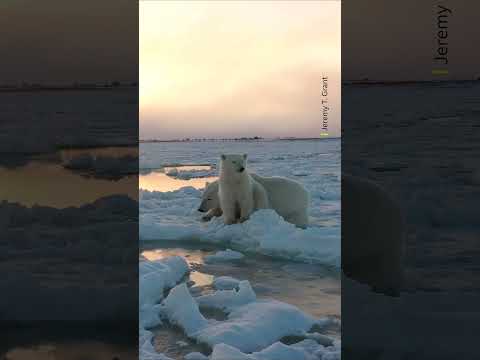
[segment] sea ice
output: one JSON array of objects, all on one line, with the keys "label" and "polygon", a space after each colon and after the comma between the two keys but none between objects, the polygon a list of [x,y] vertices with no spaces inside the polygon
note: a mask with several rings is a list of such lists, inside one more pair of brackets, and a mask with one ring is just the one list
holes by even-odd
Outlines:
[{"label": "sea ice", "polygon": [[230,290],[238,288],[239,283],[240,281],[236,279],[229,276],[222,276],[214,278],[213,283],[213,287],[217,290]]},{"label": "sea ice", "polygon": [[213,308],[223,310],[227,312],[231,311],[236,307],[252,302],[256,300],[256,295],[248,281],[245,280],[238,283],[238,289],[226,290],[219,290],[211,294],[203,295],[196,298],[196,300],[201,307]]},{"label": "sea ice", "polygon": [[201,353],[197,352],[192,352],[194,353],[190,353],[184,356],[184,360],[209,360],[209,358]]},{"label": "sea ice", "polygon": [[201,221],[201,214],[197,210],[201,201],[202,191],[191,187],[183,187],[175,191],[159,192],[140,189],[139,199],[140,223],[140,241],[156,240],[197,241],[214,243],[243,252],[256,253],[304,262],[323,264],[340,268],[340,140],[330,140],[293,142],[277,141],[223,143],[219,142],[185,143],[141,143],[140,148],[140,169],[167,167],[171,164],[211,164],[211,170],[188,170],[178,166],[176,171],[167,174],[176,178],[189,178],[216,175],[215,165],[227,145],[229,153],[245,153],[248,146],[249,170],[263,176],[281,176],[292,178],[302,183],[310,194],[310,225],[306,230],[300,229],[287,222],[273,210],[256,211],[245,223],[226,226],[220,216],[207,223]]},{"label": "sea ice", "polygon": [[160,318],[161,305],[159,303],[163,298],[164,292],[170,288],[174,287],[185,275],[189,270],[188,265],[184,258],[179,256],[167,257],[169,258],[152,261],[142,261],[139,265],[139,275],[140,279],[139,284],[139,352],[141,360],[172,360],[156,352],[152,344],[153,335],[148,329],[161,324],[162,322]]},{"label": "sea ice", "polygon": [[205,256],[205,261],[209,263],[226,261],[237,260],[241,259],[245,256],[242,253],[228,249],[225,251],[220,251],[212,255],[209,255]]},{"label": "sea ice", "polygon": [[[154,319],[166,321],[181,328],[188,337],[211,347],[213,351],[208,359],[212,360],[228,359],[267,360],[297,360],[339,359],[339,343],[319,333],[308,333],[314,326],[318,329],[335,321],[328,318],[316,319],[304,313],[295,306],[274,300],[266,299],[259,300],[248,281],[239,281],[230,277],[220,277],[216,279],[218,287],[234,287],[230,289],[218,289],[213,293],[193,298],[185,282],[172,288],[166,298],[161,302],[164,292],[182,279],[188,271],[187,263],[182,257],[174,256],[156,261],[145,261],[140,264],[140,276],[149,280],[140,282],[140,294],[142,298],[142,306],[140,316],[139,342],[141,359],[155,360],[166,359],[163,355],[156,353],[152,343],[153,334],[146,329],[147,325],[155,323]],[[226,313],[227,318],[222,321],[205,318],[199,310],[204,307],[219,309]],[[306,339],[292,345],[286,345],[278,342],[286,336],[298,336]],[[186,359],[207,359],[204,355],[192,353],[187,355]]]},{"label": "sea ice", "polygon": [[340,252],[339,227],[333,226],[312,226],[306,229],[300,229],[287,222],[273,210],[267,209],[257,211],[245,222],[240,224],[224,225],[222,217],[216,218],[206,224],[201,222],[196,210],[201,198],[201,192],[193,188],[183,188],[176,191],[164,193],[140,190],[140,239],[144,241],[153,240],[169,240],[198,241],[222,244],[240,250],[311,263],[319,263],[336,267],[340,267]]}]

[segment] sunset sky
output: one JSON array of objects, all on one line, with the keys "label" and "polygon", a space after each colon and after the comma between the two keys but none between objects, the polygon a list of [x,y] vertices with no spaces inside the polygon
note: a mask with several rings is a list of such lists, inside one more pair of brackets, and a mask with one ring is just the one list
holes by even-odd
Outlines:
[{"label": "sunset sky", "polygon": [[140,1],[140,138],[145,139],[167,139],[187,137],[285,136],[308,137],[320,136],[322,121],[322,76],[329,77],[329,135],[339,136],[340,120],[340,1],[177,1]]}]

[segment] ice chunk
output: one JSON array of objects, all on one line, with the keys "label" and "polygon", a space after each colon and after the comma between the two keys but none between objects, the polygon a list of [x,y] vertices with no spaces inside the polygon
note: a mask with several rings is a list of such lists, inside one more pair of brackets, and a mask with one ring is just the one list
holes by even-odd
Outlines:
[{"label": "ice chunk", "polygon": [[172,324],[180,326],[185,332],[187,336],[192,337],[196,333],[204,328],[208,325],[208,321],[203,316],[200,312],[197,304],[190,294],[185,283],[182,283],[171,290],[168,296],[162,304],[162,313],[169,321]]},{"label": "ice chunk", "polygon": [[[280,342],[275,342],[275,343],[261,351],[248,354],[226,344],[220,344],[215,346],[211,356],[211,360],[291,360],[312,360],[323,359],[317,356],[312,352],[316,349],[314,344],[306,351],[303,346],[290,345],[286,345]],[[323,351],[322,353],[319,355],[323,355]]]},{"label": "ice chunk", "polygon": [[219,262],[237,260],[241,259],[245,256],[242,253],[228,249],[224,251],[220,251],[212,255],[209,255],[205,256],[205,262],[211,263],[215,262]]},{"label": "ice chunk", "polygon": [[203,353],[196,352],[192,352],[194,353],[190,353],[184,356],[184,360],[208,360],[208,357],[202,354]]},{"label": "ice chunk", "polygon": [[238,286],[240,281],[234,278],[227,276],[219,276],[221,277],[216,277],[213,282],[213,287],[218,290],[230,290],[234,289],[239,287]]},{"label": "ice chunk", "polygon": [[[193,240],[231,246],[238,250],[245,250],[271,256],[312,263],[318,263],[340,268],[340,229],[339,222],[331,221],[335,225],[323,226],[311,226],[306,229],[301,229],[286,221],[272,209],[265,209],[254,212],[246,222],[239,224],[225,225],[222,217],[215,218],[207,223],[200,222],[200,215],[196,210],[201,200],[201,192],[192,188],[183,188],[177,191],[165,193],[140,191],[140,237],[141,241],[152,240],[176,240],[189,241]],[[234,253],[227,250],[208,257],[205,261],[234,260]],[[333,214],[329,217],[339,217],[339,206],[329,206],[319,201],[318,206],[326,209]],[[322,210],[311,209],[321,214]]]},{"label": "ice chunk", "polygon": [[273,300],[261,300],[238,307],[230,313],[226,321],[213,323],[201,330],[195,335],[198,341],[212,346],[222,343],[235,347],[244,352],[258,351],[263,349],[286,336],[293,335],[300,335],[312,327],[315,322],[313,318],[307,315],[294,306]]},{"label": "ice chunk", "polygon": [[249,282],[245,280],[238,283],[238,289],[226,290],[219,290],[211,294],[204,295],[196,298],[199,305],[203,307],[214,308],[226,311],[228,312],[232,310],[236,307],[249,303],[256,300],[256,295],[253,290]]},{"label": "ice chunk", "polygon": [[164,291],[176,285],[189,270],[187,262],[183,257],[177,256],[176,256],[154,261],[145,261],[140,263],[139,268],[140,279],[139,284],[139,304],[141,309],[145,305],[152,305],[162,300]]},{"label": "ice chunk", "polygon": [[161,324],[161,320],[159,316],[159,306],[157,303],[163,300],[164,292],[177,284],[185,275],[189,270],[187,262],[183,257],[178,256],[174,256],[166,259],[162,259],[154,261],[142,261],[139,265],[139,323],[142,328],[150,328]]}]

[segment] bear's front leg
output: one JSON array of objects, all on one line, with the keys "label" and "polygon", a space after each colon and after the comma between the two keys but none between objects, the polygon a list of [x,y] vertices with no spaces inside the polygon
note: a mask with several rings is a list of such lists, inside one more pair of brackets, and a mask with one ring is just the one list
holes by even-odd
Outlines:
[{"label": "bear's front leg", "polygon": [[241,223],[247,220],[254,209],[254,206],[253,195],[251,196],[247,196],[240,201],[240,221]]},{"label": "bear's front leg", "polygon": [[236,223],[236,216],[235,205],[233,204],[229,204],[227,205],[222,205],[222,209],[224,218],[224,222],[226,225],[230,225]]}]

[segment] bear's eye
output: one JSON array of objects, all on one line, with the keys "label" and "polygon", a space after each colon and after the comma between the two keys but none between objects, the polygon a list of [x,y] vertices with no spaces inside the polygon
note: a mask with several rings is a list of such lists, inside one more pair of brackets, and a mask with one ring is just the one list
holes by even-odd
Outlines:
[{"label": "bear's eye", "polygon": [[207,201],[211,201],[213,199],[209,198],[208,197]]}]

